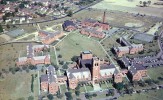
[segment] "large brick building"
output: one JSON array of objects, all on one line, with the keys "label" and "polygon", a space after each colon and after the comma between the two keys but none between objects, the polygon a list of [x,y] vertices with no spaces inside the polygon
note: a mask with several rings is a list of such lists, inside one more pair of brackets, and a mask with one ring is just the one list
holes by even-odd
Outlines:
[{"label": "large brick building", "polygon": [[40,86],[41,84],[41,90],[44,92],[49,92],[51,94],[56,94],[56,93],[59,89],[59,85],[61,84],[65,84],[67,79],[67,77],[65,76],[57,76],[56,73],[54,66],[50,65],[49,65],[46,71],[46,74],[42,75],[41,76],[41,81]]},{"label": "large brick building", "polygon": [[121,67],[122,67],[128,70],[127,75],[131,81],[138,81],[143,77],[147,76],[147,69],[145,68],[146,67],[139,63],[131,63],[131,62],[128,58],[124,57],[122,57],[121,60],[122,64],[121,62]]},{"label": "large brick building", "polygon": [[101,80],[111,79],[109,80],[112,81],[113,81],[117,83],[120,82],[122,82],[122,77],[123,77],[121,73],[119,72],[118,71],[113,64],[110,64],[110,63],[100,59],[96,57],[93,57],[92,53],[89,51],[84,51],[84,53],[83,51],[78,59],[76,67],[72,69],[72,68],[67,70],[67,74],[69,86],[71,89],[75,89],[77,86],[79,82],[85,82],[95,84],[99,82]]},{"label": "large brick building", "polygon": [[43,44],[50,44],[60,38],[64,35],[62,31],[50,32],[45,31],[41,30],[40,30],[38,34],[40,41],[42,41]]},{"label": "large brick building", "polygon": [[126,38],[121,37],[119,40],[120,44],[124,46],[120,47],[115,47],[113,48],[117,56],[120,57],[124,56],[126,54],[134,54],[139,52],[143,50],[144,48],[143,49],[143,44],[132,44],[125,39]]},{"label": "large brick building", "polygon": [[41,56],[35,56],[35,53],[42,52],[44,50],[49,48],[49,46],[47,45],[35,45],[33,46],[32,44],[28,44],[30,45],[27,45],[27,56],[25,57],[19,57],[17,60],[16,65],[18,66],[32,64],[30,65],[45,64],[50,64],[50,55],[49,54]]},{"label": "large brick building", "polygon": [[104,11],[103,20],[102,22],[92,19],[87,19],[80,21],[74,19],[72,20],[68,20],[63,23],[63,25],[62,25],[64,30],[67,31],[72,31],[78,29],[80,29],[80,33],[83,34],[93,37],[99,38],[103,38],[105,37],[105,33],[102,31],[107,30],[111,29],[110,28],[109,24],[105,22],[105,13]]}]

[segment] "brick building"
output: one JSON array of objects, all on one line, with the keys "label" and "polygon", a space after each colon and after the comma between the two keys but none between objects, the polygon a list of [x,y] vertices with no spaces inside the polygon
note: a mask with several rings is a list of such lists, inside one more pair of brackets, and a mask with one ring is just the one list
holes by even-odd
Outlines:
[{"label": "brick building", "polygon": [[38,45],[32,46],[34,45],[30,44],[28,45],[27,46],[27,56],[25,57],[19,57],[17,60],[16,65],[18,66],[30,64],[34,65],[41,64],[50,64],[50,55],[49,54],[42,56],[35,56],[35,53],[42,52],[44,50],[49,48],[49,46],[47,45]]},{"label": "brick building", "polygon": [[51,94],[56,94],[56,93],[59,89],[59,85],[61,84],[65,84],[67,79],[67,77],[65,76],[57,76],[56,73],[54,66],[50,65],[49,65],[46,71],[46,74],[42,75],[41,76],[41,81],[40,86],[41,84],[41,90],[44,92],[49,92]]},{"label": "brick building", "polygon": [[133,64],[129,67],[128,76],[131,81],[138,81],[142,79],[140,78],[147,76],[147,69],[145,69],[145,67],[143,65],[139,64]]},{"label": "brick building", "polygon": [[119,41],[122,46],[123,47],[115,47],[113,48],[117,56],[120,57],[124,56],[126,54],[135,54],[143,50],[144,49],[143,44],[132,44],[125,39],[126,38],[121,37],[119,40]]},{"label": "brick building", "polygon": [[73,20],[68,20],[64,21],[64,23],[62,25],[62,26],[64,30],[69,32],[73,31],[77,29],[77,27]]},{"label": "brick building", "polygon": [[110,62],[107,62],[96,57],[93,57],[92,53],[89,51],[85,51],[81,53],[79,58],[78,59],[76,67],[77,65],[77,67],[72,69],[72,68],[67,70],[67,74],[69,86],[71,89],[75,89],[77,86],[79,82],[83,82],[95,84],[102,80],[110,79],[110,81],[113,81],[114,78],[114,82],[122,82],[122,76],[123,78],[122,74],[119,73],[121,72],[118,72],[114,65],[109,63]]},{"label": "brick building", "polygon": [[49,32],[40,30],[38,34],[40,41],[42,41],[43,44],[50,44],[60,38],[64,35],[63,32],[59,31],[53,32]]}]

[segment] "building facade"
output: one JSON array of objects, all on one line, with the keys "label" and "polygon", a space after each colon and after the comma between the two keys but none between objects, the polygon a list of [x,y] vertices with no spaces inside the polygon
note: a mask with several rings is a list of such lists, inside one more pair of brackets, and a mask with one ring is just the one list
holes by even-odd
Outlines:
[{"label": "building facade", "polygon": [[32,46],[34,45],[30,44],[28,45],[27,46],[27,56],[25,57],[19,57],[17,60],[16,65],[18,66],[27,65],[32,64],[30,65],[45,64],[50,64],[51,63],[50,60],[50,55],[49,54],[42,56],[35,56],[35,53],[42,52],[44,51],[42,50],[49,49],[49,46],[47,45],[38,45]]}]

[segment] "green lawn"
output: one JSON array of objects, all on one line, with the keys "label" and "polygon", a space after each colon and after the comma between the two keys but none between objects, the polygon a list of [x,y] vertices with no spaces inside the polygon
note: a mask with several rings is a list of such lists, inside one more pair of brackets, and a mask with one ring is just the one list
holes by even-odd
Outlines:
[{"label": "green lawn", "polygon": [[85,88],[84,87],[83,85],[81,88],[80,86],[80,92],[86,92]]},{"label": "green lawn", "polygon": [[162,93],[163,95],[163,90],[158,90],[154,91],[150,91],[147,93],[133,94],[131,95],[133,96],[127,95],[123,96],[125,97],[121,97],[117,100],[162,100],[163,96]]},{"label": "green lawn", "polygon": [[101,84],[101,88],[103,89],[107,89],[108,88],[106,84]]},{"label": "green lawn", "polygon": [[94,90],[92,86],[88,85],[86,85],[87,92],[88,91],[93,91]]},{"label": "green lawn", "polygon": [[66,87],[65,85],[60,85],[61,92],[64,94],[65,93],[67,88]]},{"label": "green lawn", "polygon": [[50,57],[51,63],[56,64],[57,64],[56,60],[56,56],[55,53],[54,48],[50,48]]},{"label": "green lawn", "polygon": [[[158,80],[158,77],[163,77],[163,67],[155,67],[157,68],[152,68],[148,69],[147,74],[148,72],[148,74],[151,79]],[[158,81],[162,84],[163,82],[163,81]]]},{"label": "green lawn", "polygon": [[77,56],[80,55],[80,52],[86,50],[91,50],[93,53],[94,54],[101,58],[104,58],[106,56],[104,52],[97,41],[94,40],[85,36],[81,35],[76,31],[71,33],[63,40],[63,41],[58,44],[56,48],[60,48],[60,51],[57,51],[57,54],[62,54],[62,59],[68,61],[70,61],[73,56]]}]

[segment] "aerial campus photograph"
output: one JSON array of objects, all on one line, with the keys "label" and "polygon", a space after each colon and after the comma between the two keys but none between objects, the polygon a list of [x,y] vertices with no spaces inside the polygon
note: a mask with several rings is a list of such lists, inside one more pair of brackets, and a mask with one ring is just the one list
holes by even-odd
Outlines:
[{"label": "aerial campus photograph", "polygon": [[163,100],[163,0],[0,0],[0,100]]}]

